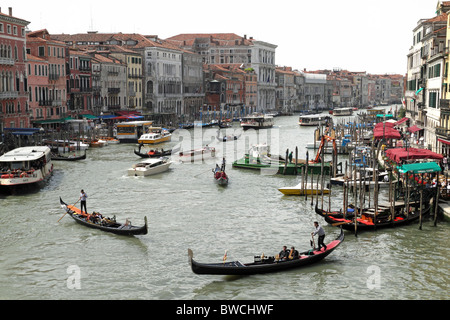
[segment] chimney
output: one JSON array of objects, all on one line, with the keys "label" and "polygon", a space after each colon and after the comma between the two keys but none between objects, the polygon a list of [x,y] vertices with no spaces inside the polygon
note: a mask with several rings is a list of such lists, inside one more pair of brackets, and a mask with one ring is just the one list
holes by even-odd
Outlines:
[{"label": "chimney", "polygon": [[7,8],[9,9],[9,16],[12,16],[12,7]]}]

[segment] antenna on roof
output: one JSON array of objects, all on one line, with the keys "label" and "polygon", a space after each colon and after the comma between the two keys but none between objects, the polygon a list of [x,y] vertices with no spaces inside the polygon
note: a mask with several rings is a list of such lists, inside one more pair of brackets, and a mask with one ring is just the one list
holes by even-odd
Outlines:
[{"label": "antenna on roof", "polygon": [[94,31],[93,24],[92,8],[92,6],[91,4],[90,11],[90,22],[89,31],[92,31],[90,32]]}]

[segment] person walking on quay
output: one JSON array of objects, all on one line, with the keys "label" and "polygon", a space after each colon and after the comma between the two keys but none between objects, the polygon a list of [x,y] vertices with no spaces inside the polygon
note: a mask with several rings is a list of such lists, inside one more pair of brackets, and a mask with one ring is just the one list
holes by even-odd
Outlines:
[{"label": "person walking on quay", "polygon": [[87,215],[87,211],[86,202],[88,196],[86,192],[85,193],[83,189],[81,191],[80,197],[81,203],[80,201],[81,205],[81,213],[83,213],[83,208],[84,206],[84,210]]},{"label": "person walking on quay", "polygon": [[319,225],[317,221],[314,222],[315,231],[310,234],[314,237],[317,233],[319,235],[318,240],[318,249],[320,252],[321,247],[324,247],[324,251],[327,250],[327,246],[324,243],[325,233],[322,227],[322,226]]}]

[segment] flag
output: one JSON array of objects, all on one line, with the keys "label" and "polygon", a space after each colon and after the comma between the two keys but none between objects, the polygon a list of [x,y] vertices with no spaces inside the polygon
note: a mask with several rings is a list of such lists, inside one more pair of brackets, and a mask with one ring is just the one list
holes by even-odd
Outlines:
[{"label": "flag", "polygon": [[227,259],[227,251],[229,250],[225,250],[225,253],[223,258],[223,262],[225,262]]}]

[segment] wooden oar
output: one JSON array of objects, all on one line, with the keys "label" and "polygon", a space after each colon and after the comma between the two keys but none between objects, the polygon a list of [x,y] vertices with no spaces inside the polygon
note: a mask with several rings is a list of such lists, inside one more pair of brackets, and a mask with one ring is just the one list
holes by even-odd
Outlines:
[{"label": "wooden oar", "polygon": [[[74,207],[78,202],[79,200],[80,202],[81,196],[76,202],[75,204],[74,202],[74,205],[71,206]],[[66,212],[58,221],[58,222],[66,215],[68,211],[66,211]]]},{"label": "wooden oar", "polygon": [[313,249],[315,249],[315,246],[314,235],[312,235],[312,240],[310,240],[310,243]]},{"label": "wooden oar", "polygon": [[332,224],[332,226],[338,226],[349,223],[349,221],[344,221],[346,222],[341,222]]}]

